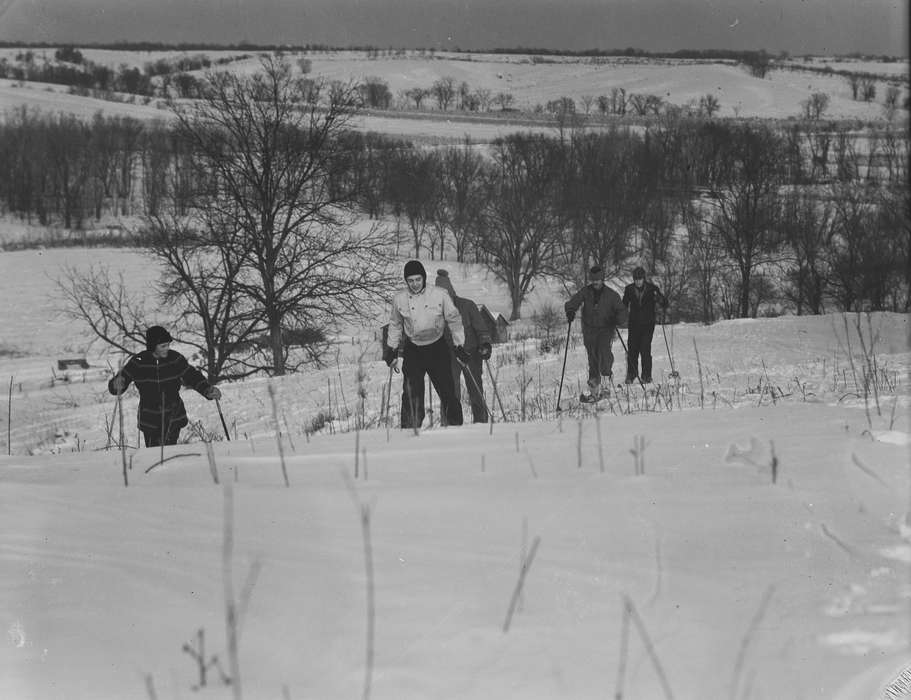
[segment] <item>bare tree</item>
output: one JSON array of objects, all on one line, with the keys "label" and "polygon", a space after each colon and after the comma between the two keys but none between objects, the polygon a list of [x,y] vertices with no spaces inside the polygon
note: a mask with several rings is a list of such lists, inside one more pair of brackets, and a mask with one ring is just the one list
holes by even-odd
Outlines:
[{"label": "bare tree", "polygon": [[425,152],[414,149],[406,149],[393,154],[388,165],[387,192],[394,212],[399,219],[405,219],[412,236],[415,256],[419,258],[425,235],[432,224],[439,190],[439,161],[434,152]]},{"label": "bare tree", "polygon": [[197,187],[194,193],[194,209],[216,207],[233,219],[223,228],[231,233],[231,245],[238,248],[232,257],[243,261],[237,281],[238,291],[261,315],[269,332],[272,371],[278,375],[286,373],[285,332],[296,327],[334,328],[340,321],[363,317],[373,309],[372,303],[388,281],[382,235],[373,227],[366,234],[352,225],[352,192],[333,185],[344,180],[335,173],[344,161],[337,145],[359,100],[355,88],[325,90],[323,84],[296,76],[289,63],[271,56],[261,60],[261,70],[250,77],[229,72],[209,73],[201,87],[202,98],[191,104],[171,103],[178,136],[191,146]]},{"label": "bare tree", "polygon": [[480,228],[487,196],[483,181],[483,158],[467,137],[461,145],[448,147],[442,154],[440,165],[441,183],[439,205],[436,218],[444,222],[453,236],[457,261],[464,261],[467,247],[477,236]]},{"label": "bare tree", "polygon": [[787,244],[792,254],[792,266],[787,273],[788,285],[785,289],[785,296],[795,304],[799,316],[805,309],[814,314],[823,313],[825,297],[830,283],[830,271],[827,251],[831,246],[834,233],[834,213],[832,203],[825,199],[821,200],[807,193],[793,192],[785,198],[782,205],[781,227]]},{"label": "bare tree", "polygon": [[[106,266],[93,266],[86,272],[79,271],[75,267],[65,266],[56,282],[56,292],[61,311],[67,316],[87,325],[98,340],[126,354],[134,352],[136,345],[144,345],[144,331],[151,316],[161,316],[154,304],[155,295],[132,292],[126,283],[122,272],[115,274]],[[174,328],[173,319],[168,319]]]},{"label": "bare tree", "polygon": [[564,172],[561,204],[567,222],[573,233],[574,250],[571,255],[576,264],[579,258],[618,270],[629,254],[631,234],[641,224],[650,199],[654,192],[653,184],[646,181],[643,146],[642,139],[628,132],[613,131],[606,134],[584,134],[573,139],[570,159]]},{"label": "bare tree", "polygon": [[559,268],[555,253],[559,247],[563,224],[555,198],[563,158],[562,149],[555,141],[538,136],[517,134],[496,141],[493,146],[493,164],[489,176],[489,196],[485,219],[485,230],[478,243],[489,258],[488,265],[495,276],[507,285],[511,302],[511,321],[520,318],[522,302],[537,280],[543,275],[557,273]]},{"label": "bare tree", "polygon": [[455,79],[449,76],[444,76],[435,81],[431,88],[431,93],[437,101],[438,106],[441,111],[447,111],[452,103],[456,96],[456,86]]},{"label": "bare tree", "polygon": [[726,158],[733,167],[730,179],[714,183],[708,214],[704,221],[716,231],[726,253],[739,271],[739,295],[738,312],[742,318],[751,314],[751,279],[758,267],[772,261],[780,243],[780,234],[777,224],[779,209],[778,190],[780,186],[784,150],[782,138],[768,127],[737,127],[731,130]]}]

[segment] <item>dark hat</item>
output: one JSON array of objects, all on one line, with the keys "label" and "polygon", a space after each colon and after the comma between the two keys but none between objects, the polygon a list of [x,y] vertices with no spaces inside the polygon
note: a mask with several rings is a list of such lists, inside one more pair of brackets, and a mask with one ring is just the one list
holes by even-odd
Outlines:
[{"label": "dark hat", "polygon": [[155,349],[157,345],[164,343],[169,343],[173,341],[172,337],[166,329],[158,325],[147,328],[145,335],[147,350],[152,351]]},{"label": "dark hat", "polygon": [[634,269],[633,274],[633,280],[640,279],[646,279],[646,272],[643,267],[639,266]]},{"label": "dark hat", "polygon": [[588,275],[590,280],[596,281],[597,280],[602,280],[604,276],[603,272],[603,268],[599,265],[595,265],[590,268]]},{"label": "dark hat", "polygon": [[437,276],[435,281],[435,285],[442,288],[448,292],[451,298],[455,299],[456,294],[449,277],[448,271],[444,269],[437,269]]},{"label": "dark hat", "polygon": [[406,280],[409,276],[420,275],[426,284],[426,270],[420,261],[416,260],[409,260],[404,267],[404,277]]}]

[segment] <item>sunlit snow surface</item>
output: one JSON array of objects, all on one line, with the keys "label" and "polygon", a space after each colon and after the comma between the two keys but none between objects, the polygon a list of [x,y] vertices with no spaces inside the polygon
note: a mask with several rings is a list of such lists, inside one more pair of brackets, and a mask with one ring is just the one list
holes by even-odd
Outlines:
[{"label": "sunlit snow surface", "polygon": [[[2,380],[12,377],[12,455],[0,459],[0,699],[231,698],[221,674],[231,675],[225,619],[226,583],[238,605],[239,693],[245,698],[364,698],[391,699],[607,698],[662,698],[668,686],[676,698],[876,698],[909,664],[909,588],[907,316],[875,315],[879,360],[899,390],[873,399],[843,382],[850,374],[842,315],[668,326],[668,340],[681,378],[671,410],[645,411],[641,397],[617,398],[598,415],[574,407],[585,368],[581,343],[570,348],[560,416],[553,411],[563,353],[538,354],[535,341],[526,341],[525,373],[550,410],[544,419],[516,423],[522,366],[506,359],[522,351],[522,343],[496,347],[492,367],[510,423],[497,423],[412,432],[379,426],[380,398],[389,376],[365,328],[331,368],[274,380],[286,434],[282,443],[289,486],[284,483],[265,378],[223,386],[222,406],[235,439],[212,443],[218,486],[200,440],[166,449],[162,465],[158,449],[129,449],[126,487],[120,451],[104,451],[114,401],[105,393],[106,359],[87,353],[93,370],[50,387],[55,358],[80,350],[78,331],[56,329],[36,280],[35,310],[1,290],[0,318],[20,332],[2,336],[4,347],[23,348],[24,355],[2,357]],[[503,290],[476,268],[450,265],[455,289],[508,315]],[[354,432],[356,357],[365,352],[367,431]],[[186,392],[189,413],[213,435],[222,430],[214,405]],[[315,435],[302,430],[328,405],[329,390],[339,418]],[[655,373],[665,385],[671,367],[661,334],[655,333]],[[209,666],[203,689],[196,660],[201,631]],[[508,630],[503,630],[524,561],[529,563]],[[126,400],[127,440],[135,445],[134,398]],[[630,600],[636,613],[624,628],[624,600]],[[232,525],[230,558],[223,556],[227,524]],[[401,384],[394,376],[393,414]],[[645,474],[636,475],[636,450]]]}]

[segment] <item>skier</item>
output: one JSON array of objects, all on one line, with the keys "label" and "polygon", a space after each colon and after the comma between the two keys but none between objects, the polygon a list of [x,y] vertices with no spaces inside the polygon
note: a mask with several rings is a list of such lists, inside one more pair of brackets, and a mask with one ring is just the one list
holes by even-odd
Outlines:
[{"label": "skier", "polygon": [[602,266],[597,265],[590,268],[588,275],[589,283],[580,290],[565,303],[566,320],[571,324],[578,309],[582,309],[581,319],[584,345],[588,359],[588,386],[590,393],[587,397],[583,396],[584,401],[598,401],[602,395],[602,376],[607,378],[609,384],[612,380],[612,369],[614,358],[610,348],[616,328],[625,321],[626,313],[618,293],[604,284],[604,275]]},{"label": "skier", "polygon": [[[457,401],[461,401],[461,378],[463,374],[468,392],[474,423],[485,423],[489,419],[483,397],[483,386],[482,373],[483,361],[491,358],[492,350],[490,334],[476,303],[470,299],[456,295],[447,270],[438,268],[435,284],[447,292],[460,313],[465,336],[464,349],[471,358],[464,364],[453,357],[452,370],[455,397]],[[446,332],[447,341],[453,348],[451,334]]]},{"label": "skier", "polygon": [[[426,270],[418,260],[409,260],[404,267],[405,289],[394,295],[389,321],[387,345],[383,358],[391,368],[396,362],[400,353],[403,358],[402,369],[404,386],[403,404],[408,403],[410,411],[403,410],[402,428],[418,427],[424,419],[424,406],[416,397],[423,398],[425,374],[429,375],[432,384],[440,398],[442,424],[455,426],[463,424],[461,403],[456,399],[451,369],[452,355],[444,337],[444,329],[449,328],[456,357],[467,363],[471,358],[463,347],[465,338],[460,314],[449,295],[436,286],[428,287],[426,283]],[[404,348],[399,352],[399,344],[404,336]]]},{"label": "skier", "polygon": [[199,370],[191,366],[183,355],[169,348],[173,338],[165,328],[156,325],[148,328],[145,334],[146,350],[132,356],[122,368],[108,383],[108,391],[114,395],[122,394],[131,382],[135,384],[139,393],[138,423],[147,447],[176,444],[181,430],[188,422],[185,407],[179,395],[181,385],[191,387],[210,401],[222,398],[220,390],[208,382]]},{"label": "skier", "polygon": [[[664,311],[668,308],[668,301],[656,285],[646,280],[646,271],[640,266],[633,270],[633,283],[626,286],[622,300],[628,312],[627,370],[625,384],[631,384],[640,376],[643,383],[652,383],[652,365],[651,344],[656,322],[656,308],[659,304]],[[641,355],[641,376],[638,372],[639,356]]]}]

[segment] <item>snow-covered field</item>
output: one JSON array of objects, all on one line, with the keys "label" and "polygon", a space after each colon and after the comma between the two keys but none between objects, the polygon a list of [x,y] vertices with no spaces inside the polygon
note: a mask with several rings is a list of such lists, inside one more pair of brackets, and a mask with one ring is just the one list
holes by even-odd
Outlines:
[{"label": "snow-covered field", "polygon": [[[765,79],[754,78],[741,66],[719,62],[621,58],[601,59],[596,63],[587,58],[547,57],[544,63],[522,55],[462,54],[437,53],[433,58],[420,56],[368,58],[363,51],[340,51],[288,56],[293,61],[304,57],[311,62],[312,76],[342,82],[378,78],[386,82],[394,97],[413,87],[429,88],[440,78],[449,77],[473,90],[485,89],[494,97],[500,92],[512,94],[515,108],[530,110],[562,97],[571,97],[581,106],[583,98],[610,95],[613,89],[623,89],[628,94],[653,94],[674,105],[695,104],[708,93],[716,97],[720,107],[718,116],[752,118],[799,118],[803,111],[802,105],[813,93],[824,92],[831,98],[824,117],[838,119],[879,120],[883,118],[882,97],[885,93],[885,81],[878,85],[878,101],[868,102],[854,100],[845,77],[799,70],[799,62],[791,62],[798,70],[772,70]],[[36,83],[17,83],[0,79],[0,113],[24,106],[44,111],[73,113],[88,118],[97,112],[143,119],[168,118],[168,112],[155,100],[127,97],[124,103],[66,94],[66,88]],[[383,116],[363,116],[357,128],[411,137],[460,138],[467,134],[476,141],[484,141],[513,132],[518,128],[511,124],[468,123],[448,124],[445,120],[400,118],[393,112]],[[120,65],[141,66],[159,58],[176,58],[178,52],[129,52],[92,49],[85,52],[86,58],[117,69]],[[890,63],[867,61],[829,64],[835,67],[882,75],[907,73],[907,61]],[[259,69],[257,57],[233,61],[221,69],[244,73]],[[21,49],[4,49],[0,53],[11,61]],[[214,59],[239,52],[211,52]]]},{"label": "snow-covered field", "polygon": [[[641,389],[617,396],[598,414],[575,406],[585,356],[573,328],[560,414],[554,411],[563,353],[539,353],[536,340],[497,345],[491,364],[508,423],[485,382],[496,423],[412,432],[385,428],[380,421],[380,399],[390,373],[377,358],[372,327],[351,330],[332,368],[273,379],[283,436],[279,454],[267,378],[223,385],[223,409],[234,439],[206,444],[197,439],[165,450],[128,448],[126,477],[120,451],[106,450],[114,400],[105,392],[106,358],[89,349],[90,370],[52,382],[56,358],[83,355],[89,336],[56,316],[50,281],[63,262],[80,267],[99,261],[121,268],[138,289],[148,285],[152,275],[129,250],[0,252],[0,381],[12,380],[10,457],[3,432],[0,481],[0,698],[19,700],[105,700],[205,698],[381,699],[732,698],[870,700],[900,685],[911,661],[911,534],[909,527],[909,324],[904,314],[861,316],[865,343],[872,328],[881,395],[865,400],[852,381],[864,358],[853,316],[789,317],[669,326],[666,334],[680,382],[669,382],[670,359],[660,330],[654,341],[655,371],[663,393],[644,400]],[[457,291],[505,313],[505,289],[473,266],[424,261],[429,272],[447,266]],[[215,436],[222,431],[215,405],[185,391],[190,416]],[[366,430],[355,431],[357,357],[363,357]],[[544,416],[521,423],[519,387],[528,379],[528,414],[540,405]],[[135,396],[124,401],[128,442],[135,446]],[[555,288],[541,288],[526,308],[561,300]],[[207,667],[205,688],[195,656],[203,645]],[[237,625],[227,625],[226,598],[233,601]],[[400,377],[394,377],[392,414],[397,414]],[[336,418],[311,434],[320,412]]]}]

